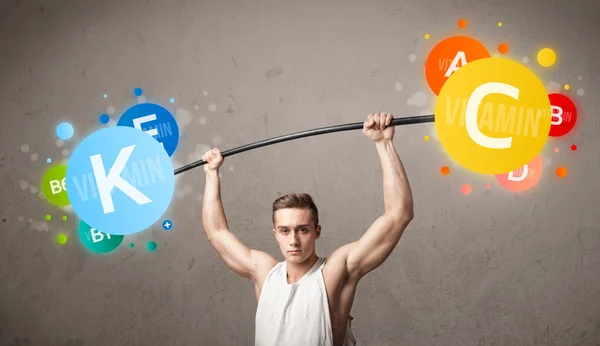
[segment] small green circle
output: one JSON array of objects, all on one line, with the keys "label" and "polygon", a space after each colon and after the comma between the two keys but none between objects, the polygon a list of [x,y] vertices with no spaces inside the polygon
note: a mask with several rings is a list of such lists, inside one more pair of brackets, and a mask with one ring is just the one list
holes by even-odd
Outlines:
[{"label": "small green circle", "polygon": [[67,219],[67,216],[63,216],[62,219],[64,221],[68,220]]},{"label": "small green circle", "polygon": [[132,244],[131,242],[129,245],[130,248],[133,248],[134,246],[133,242]]},{"label": "small green circle", "polygon": [[51,203],[58,206],[68,206],[70,203],[66,189],[66,179],[67,165],[58,165],[48,169],[44,175],[42,182],[41,190],[46,199]]},{"label": "small green circle", "polygon": [[147,248],[150,252],[154,252],[156,250],[157,246],[157,245],[154,241],[150,241],[149,243],[148,241]]},{"label": "small green circle", "polygon": [[46,220],[49,221],[51,220],[51,215],[47,214],[45,217]]},{"label": "small green circle", "polygon": [[67,236],[65,234],[61,233],[57,236],[57,239],[56,237],[58,243],[61,244],[61,245],[66,243],[67,241]]}]

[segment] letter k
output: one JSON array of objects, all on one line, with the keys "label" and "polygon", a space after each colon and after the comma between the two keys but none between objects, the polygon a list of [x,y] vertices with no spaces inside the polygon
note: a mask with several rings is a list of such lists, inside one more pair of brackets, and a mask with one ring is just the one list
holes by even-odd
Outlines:
[{"label": "letter k", "polygon": [[129,158],[135,147],[135,144],[121,149],[113,166],[106,176],[101,154],[97,154],[90,157],[94,174],[95,177],[102,206],[105,214],[111,213],[115,211],[111,193],[112,190],[115,186],[140,205],[145,204],[153,202],[152,201],[120,176]]}]

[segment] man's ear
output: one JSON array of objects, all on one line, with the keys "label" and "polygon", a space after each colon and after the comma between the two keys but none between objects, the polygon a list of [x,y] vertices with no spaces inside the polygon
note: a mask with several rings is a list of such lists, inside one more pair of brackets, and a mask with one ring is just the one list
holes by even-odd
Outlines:
[{"label": "man's ear", "polygon": [[321,231],[321,227],[319,224],[316,228],[317,235],[315,239],[319,239]]}]

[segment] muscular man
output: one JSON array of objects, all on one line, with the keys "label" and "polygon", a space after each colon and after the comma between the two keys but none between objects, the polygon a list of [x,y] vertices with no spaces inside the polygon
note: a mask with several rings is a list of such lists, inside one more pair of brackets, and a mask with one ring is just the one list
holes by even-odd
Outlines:
[{"label": "muscular man", "polygon": [[255,346],[290,346],[295,345],[322,346],[354,345],[355,341],[350,328],[350,313],[359,280],[384,262],[395,248],[405,229],[413,217],[413,204],[411,191],[404,168],[393,144],[395,126],[388,126],[393,118],[391,114],[369,114],[363,125],[363,134],[373,141],[380,159],[383,176],[384,212],[373,223],[360,239],[340,247],[327,258],[318,256],[315,252],[315,241],[320,237],[321,229],[318,220],[318,210],[309,194],[304,193],[283,195],[273,203],[273,234],[286,261],[280,262],[267,253],[248,248],[229,230],[220,195],[220,185],[218,170],[224,161],[219,149],[214,148],[203,155],[206,180],[203,200],[202,221],[208,239],[231,270],[253,282],[258,303],[255,324]]}]

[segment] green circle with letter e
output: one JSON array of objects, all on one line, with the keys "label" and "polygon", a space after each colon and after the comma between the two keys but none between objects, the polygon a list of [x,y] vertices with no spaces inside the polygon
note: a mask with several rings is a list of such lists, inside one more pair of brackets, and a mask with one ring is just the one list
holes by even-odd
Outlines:
[{"label": "green circle with letter e", "polygon": [[91,251],[97,253],[105,253],[110,252],[117,248],[121,243],[125,235],[114,235],[99,231],[97,229],[90,226],[81,219],[78,229],[79,236],[84,246]]}]

